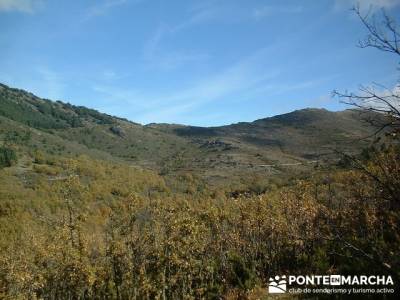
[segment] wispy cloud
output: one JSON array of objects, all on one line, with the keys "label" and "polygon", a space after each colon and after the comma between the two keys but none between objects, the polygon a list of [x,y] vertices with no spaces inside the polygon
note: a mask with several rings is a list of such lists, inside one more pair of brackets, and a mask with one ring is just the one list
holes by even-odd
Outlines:
[{"label": "wispy cloud", "polygon": [[213,1],[203,1],[191,7],[189,11],[190,15],[187,19],[171,28],[171,32],[178,32],[196,25],[209,22],[215,20],[219,20],[219,21],[223,20],[225,16],[227,11],[232,11],[232,8],[227,5],[217,4]]},{"label": "wispy cloud", "polygon": [[314,98],[309,101],[310,105],[310,106],[315,107],[319,107],[334,103],[338,103],[337,102],[335,98],[334,100],[332,96],[328,94],[324,94],[316,98]]},{"label": "wispy cloud", "polygon": [[[267,68],[265,64],[261,63],[263,59],[267,56],[268,49],[263,49],[241,60],[232,66],[210,75],[206,79],[193,82],[186,87],[182,87],[180,90],[169,92],[143,92],[133,89],[118,88],[114,86],[104,85],[100,84],[93,86],[93,90],[107,100],[103,101],[102,109],[119,115],[124,115],[129,118],[142,123],[157,122],[170,122],[174,120],[181,119],[186,115],[195,111],[198,107],[211,102],[223,100],[225,97],[248,93],[253,89],[259,87],[279,75],[279,71],[275,70],[271,67]],[[122,106],[125,111],[120,111]],[[118,102],[118,106],[114,105]]]},{"label": "wispy cloud", "polygon": [[120,78],[117,73],[111,70],[104,70],[102,73],[103,78],[106,80],[115,80],[119,78]]},{"label": "wispy cloud", "polygon": [[24,70],[25,76],[21,76],[22,73],[14,72],[14,70],[9,70],[5,73],[0,72],[0,81],[5,83],[10,86],[15,87],[21,88],[29,91],[41,97],[42,97],[54,100],[62,100],[64,97],[64,92],[66,88],[65,78],[62,77],[60,73],[50,68],[46,65],[36,65],[38,66],[26,67]]},{"label": "wispy cloud", "polygon": [[168,95],[159,96],[155,95],[149,98],[153,100],[146,102],[152,105],[152,109],[137,117],[139,121],[145,123],[150,122],[164,122],[173,120],[193,110],[199,106],[213,101],[217,101],[232,94],[244,93],[253,89],[277,76],[280,72],[271,68],[266,72],[267,67],[260,62],[265,55],[266,49],[262,49],[253,55],[241,60],[232,66],[218,73],[208,76],[207,79],[194,83],[187,88]]},{"label": "wispy cloud", "polygon": [[92,90],[97,93],[103,96],[100,100],[103,104],[101,105],[107,106],[115,104],[119,107],[129,108],[129,105],[135,104],[136,108],[137,106],[141,107],[141,101],[138,101],[141,97],[140,93],[134,89],[124,88],[107,84],[96,83],[92,86]]},{"label": "wispy cloud", "polygon": [[26,13],[33,13],[43,5],[43,1],[41,0],[0,0],[0,11],[7,12],[16,11]]},{"label": "wispy cloud", "polygon": [[177,33],[195,26],[214,23],[237,23],[249,20],[248,8],[244,8],[236,2],[232,1],[218,1],[208,0],[210,1],[203,0],[191,5],[188,11],[188,15],[186,19],[175,25],[170,27],[170,32]]},{"label": "wispy cloud", "polygon": [[53,70],[45,66],[42,66],[37,69],[38,76],[40,83],[38,81],[37,85],[42,88],[40,89],[47,92],[45,96],[51,99],[64,99],[64,93],[65,85],[60,74]]},{"label": "wispy cloud", "polygon": [[277,6],[262,6],[252,12],[251,9],[244,9],[235,3],[228,1],[220,1],[206,0],[191,5],[188,16],[180,22],[173,24],[162,23],[158,27],[146,42],[143,48],[143,55],[146,62],[150,67],[155,67],[166,70],[170,70],[186,64],[190,62],[195,62],[204,61],[210,58],[208,54],[178,49],[170,50],[163,46],[163,42],[176,36],[186,30],[195,26],[208,25],[213,22],[239,22],[253,18],[260,19],[265,17],[272,13],[280,13],[295,14],[303,12],[303,7],[299,5]]},{"label": "wispy cloud", "polygon": [[201,53],[191,51],[176,49],[171,50],[163,48],[161,44],[164,39],[171,38],[175,33],[176,35],[176,30],[164,24],[161,24],[145,43],[143,49],[143,57],[148,67],[152,68],[156,68],[165,70],[169,70],[177,68],[187,63],[192,62],[203,61],[209,58],[209,55]]},{"label": "wispy cloud", "polygon": [[373,11],[378,10],[383,8],[388,10],[400,5],[400,0],[361,0],[363,1],[357,0],[335,0],[334,9],[337,10],[347,10],[359,5],[360,9],[364,11],[371,10]]},{"label": "wispy cloud", "polygon": [[[189,120],[189,116],[194,116],[196,111],[201,111],[202,107],[213,102],[225,101],[229,99],[230,103],[237,101],[243,102],[270,96],[290,91],[304,89],[310,89],[322,83],[318,80],[306,80],[289,85],[284,85],[277,80],[290,71],[280,68],[272,57],[278,52],[294,43],[301,36],[298,32],[294,39],[288,39],[261,49],[241,59],[227,67],[212,73],[200,80],[195,80],[188,84],[177,88],[173,91],[166,90],[157,92],[157,90],[132,93],[123,100],[127,104],[123,114],[129,118],[142,123],[157,122],[172,122],[176,120]],[[161,25],[148,42],[145,48],[147,54],[151,53],[154,58],[165,49],[159,44],[172,33],[167,25]],[[141,103],[141,108],[137,108],[135,103]],[[132,107],[128,113],[128,107]],[[258,95],[254,91],[259,91]]]},{"label": "wispy cloud", "polygon": [[178,119],[182,120],[188,115],[192,116],[195,111],[198,111],[201,106],[217,101],[223,101],[229,98],[231,103],[234,103],[235,99],[241,102],[260,98],[260,96],[267,98],[290,92],[302,90],[311,90],[319,86],[338,76],[337,75],[311,80],[307,80],[296,82],[292,84],[282,84],[279,79],[286,74],[287,70],[283,70],[275,68],[272,62],[266,59],[274,49],[265,48],[246,58],[239,61],[231,67],[207,77],[207,79],[194,83],[187,88],[176,92],[160,96],[155,95],[148,97],[148,101],[144,100],[148,105],[142,113],[134,117],[138,121],[143,123],[154,122],[170,122]]},{"label": "wispy cloud", "polygon": [[86,19],[91,19],[91,18],[100,16],[108,14],[110,11],[116,8],[127,4],[134,3],[139,3],[143,1],[144,0],[104,0],[102,1],[98,1],[98,3],[90,7],[86,15]]},{"label": "wispy cloud", "polygon": [[338,77],[338,75],[333,75],[322,78],[311,80],[306,80],[293,83],[272,83],[266,84],[252,90],[249,94],[252,95],[268,94],[270,96],[280,95],[281,94],[301,90],[310,90],[327,82],[333,79]]},{"label": "wispy cloud", "polygon": [[145,61],[149,67],[155,67],[166,70],[174,69],[191,62],[202,62],[210,58],[209,54],[196,51],[189,51],[186,49],[169,49],[163,46],[163,42],[174,38],[183,32],[193,27],[203,25],[208,25],[213,22],[237,22],[249,17],[239,7],[231,2],[227,1],[204,0],[190,5],[187,16],[175,24],[171,24],[161,23],[143,46],[143,56]]},{"label": "wispy cloud", "polygon": [[302,13],[304,10],[303,6],[299,5],[295,5],[295,6],[291,5],[285,6],[278,6],[266,5],[261,7],[254,9],[253,13],[253,17],[257,19],[261,19],[276,14],[295,14]]}]

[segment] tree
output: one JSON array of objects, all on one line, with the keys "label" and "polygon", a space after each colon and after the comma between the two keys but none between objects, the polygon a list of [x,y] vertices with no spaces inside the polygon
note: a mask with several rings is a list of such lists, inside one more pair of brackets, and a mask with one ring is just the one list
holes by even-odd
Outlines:
[{"label": "tree", "polygon": [[[378,83],[374,83],[370,86],[361,86],[358,93],[343,93],[336,91],[333,92],[334,95],[339,97],[343,103],[353,106],[367,112],[375,112],[383,114],[388,118],[380,119],[373,117],[368,120],[378,127],[378,132],[388,128],[393,135],[397,135],[400,131],[400,82],[397,82],[394,88],[388,88]],[[366,37],[358,42],[358,46],[362,48],[374,48],[384,52],[390,53],[400,57],[400,30],[396,23],[397,22],[382,9],[381,16],[371,15],[371,12],[363,14],[358,6],[353,9],[359,18],[367,31]]]},{"label": "tree", "polygon": [[[333,217],[330,222],[337,225],[338,230],[332,230],[334,239],[341,248],[341,255],[347,258],[362,258],[362,263],[369,263],[394,277],[397,283],[400,277],[399,270],[399,260],[394,254],[399,247],[400,241],[399,231],[400,225],[400,167],[399,162],[400,156],[399,145],[397,140],[400,132],[400,82],[397,82],[394,88],[388,88],[375,82],[372,86],[361,86],[358,93],[347,93],[333,92],[344,103],[355,107],[366,113],[370,112],[368,120],[372,124],[377,126],[377,133],[384,130],[394,139],[388,139],[389,145],[382,145],[377,149],[372,148],[367,158],[346,156],[360,173],[346,177],[348,194],[346,198],[347,203],[337,218]],[[397,26],[395,20],[389,16],[382,10],[378,20],[376,15],[362,14],[359,7],[355,7],[354,11],[368,32],[364,39],[359,41],[359,48],[374,48],[400,57],[400,30]]]}]

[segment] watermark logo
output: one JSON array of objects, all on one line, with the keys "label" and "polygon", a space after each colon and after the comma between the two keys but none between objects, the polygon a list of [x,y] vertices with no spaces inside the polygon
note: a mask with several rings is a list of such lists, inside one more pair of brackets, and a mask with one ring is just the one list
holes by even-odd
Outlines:
[{"label": "watermark logo", "polygon": [[287,284],[286,277],[284,274],[283,276],[279,276],[271,277],[269,280],[268,292],[272,294],[283,293],[285,293],[287,288]]},{"label": "watermark logo", "polygon": [[394,294],[394,283],[391,276],[377,275],[311,275],[299,275],[295,276],[291,275],[284,275],[282,276],[269,277],[268,288],[268,292],[271,294],[296,293],[311,293],[318,294],[322,293],[329,294],[374,294]]}]

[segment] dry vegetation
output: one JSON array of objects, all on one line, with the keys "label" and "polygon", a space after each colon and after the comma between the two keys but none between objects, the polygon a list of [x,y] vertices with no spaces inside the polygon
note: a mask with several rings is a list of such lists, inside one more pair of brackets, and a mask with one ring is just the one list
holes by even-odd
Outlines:
[{"label": "dry vegetation", "polygon": [[[235,151],[234,141],[200,141],[197,148],[178,135],[172,135],[169,128],[143,127],[84,108],[37,99],[33,95],[1,86],[0,91],[0,138],[0,295],[0,299],[260,299],[268,297],[265,289],[270,276],[278,274],[369,274],[392,275],[398,292],[400,275],[400,168],[398,92],[365,95],[337,94],[350,103],[368,111],[375,111],[376,120],[384,120],[381,136],[361,154],[354,156],[343,154],[340,163],[317,166],[301,176],[288,180],[271,173],[267,181],[261,174],[247,171],[230,160],[231,171],[246,179],[238,182],[228,175],[222,183],[210,185],[196,172],[177,171],[190,155],[217,161],[227,151]],[[371,36],[364,45],[385,50],[385,43],[392,43],[392,53],[398,54],[398,33],[385,15],[387,30],[395,34],[396,40],[378,39],[380,33],[364,18]],[[284,116],[285,122],[297,123],[289,126],[293,136],[303,131],[323,145],[330,136],[328,128],[318,136],[312,135],[315,125],[299,127],[299,116],[309,115],[301,112]],[[139,157],[152,160],[163,162],[162,169],[148,170],[129,163]],[[243,136],[249,128],[243,125],[217,129]],[[264,128],[266,123],[283,122],[273,119],[252,124],[250,130]],[[249,153],[262,160],[264,155],[248,145]],[[205,132],[198,128],[180,128],[181,133],[190,131]],[[206,149],[214,155],[206,157],[202,149]],[[124,160],[130,152],[135,156]],[[378,107],[375,102],[389,105]],[[134,144],[139,137],[144,142]],[[164,156],[156,156],[165,149]],[[270,137],[263,137],[272,144]],[[246,136],[253,141],[255,136]]]},{"label": "dry vegetation", "polygon": [[259,293],[271,274],[295,273],[348,273],[389,274],[398,280],[400,263],[398,256],[399,236],[400,155],[397,146],[389,146],[378,151],[370,150],[368,159],[353,161],[357,168],[322,171],[307,180],[300,180],[291,186],[281,187],[272,192],[254,196],[244,195],[232,199],[223,193],[196,190],[197,182],[189,176],[182,178],[190,188],[184,193],[174,193],[161,177],[151,172],[92,160],[82,157],[76,160],[63,160],[46,168],[62,170],[56,177],[49,177],[48,173],[19,181],[9,172],[1,172],[0,241],[1,252],[0,261],[0,295],[7,299],[190,299],[249,298]]}]

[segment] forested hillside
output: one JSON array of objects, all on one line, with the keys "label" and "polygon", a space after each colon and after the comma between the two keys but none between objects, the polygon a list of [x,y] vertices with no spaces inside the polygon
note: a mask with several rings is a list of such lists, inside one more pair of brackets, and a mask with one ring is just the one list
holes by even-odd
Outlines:
[{"label": "forested hillside", "polygon": [[400,161],[396,135],[384,135],[372,145],[367,137],[374,133],[374,127],[364,120],[373,117],[382,121],[385,115],[367,113],[351,110],[336,113],[323,110],[308,109],[266,119],[220,127],[205,128],[160,124],[140,125],[89,109],[41,99],[26,92],[2,86],[0,107],[1,137],[0,158],[0,297],[8,299],[119,299],[221,299],[258,299],[266,296],[266,285],[271,274],[300,273],[328,274],[347,273],[389,274],[397,280],[399,276],[398,246]]}]

